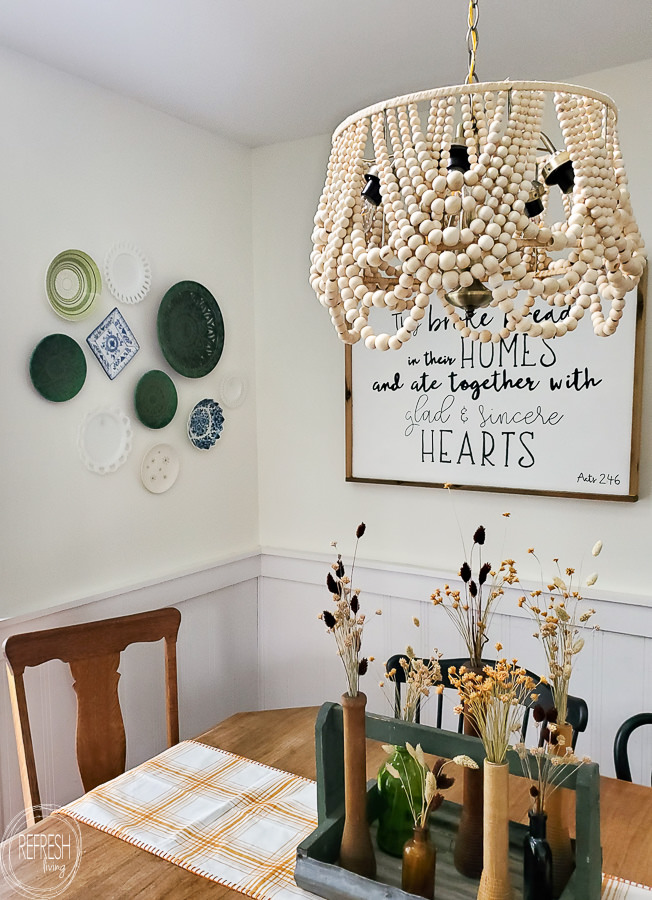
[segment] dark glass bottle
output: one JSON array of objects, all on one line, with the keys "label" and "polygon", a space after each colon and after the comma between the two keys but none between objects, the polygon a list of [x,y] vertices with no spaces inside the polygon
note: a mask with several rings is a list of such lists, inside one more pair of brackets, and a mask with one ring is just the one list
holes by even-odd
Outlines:
[{"label": "dark glass bottle", "polygon": [[436,849],[429,837],[428,827],[414,826],[412,838],[406,842],[403,852],[402,873],[402,889],[408,893],[431,900],[434,898],[436,858]]},{"label": "dark glass bottle", "polygon": [[529,831],[524,840],[524,879],[523,900],[552,900],[553,896],[552,865],[552,856],[550,847],[546,840],[546,825],[547,817],[545,813],[529,812]]}]

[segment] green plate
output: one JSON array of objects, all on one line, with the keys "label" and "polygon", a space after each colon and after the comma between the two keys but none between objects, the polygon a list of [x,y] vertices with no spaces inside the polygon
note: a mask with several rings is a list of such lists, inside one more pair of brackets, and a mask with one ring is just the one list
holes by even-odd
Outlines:
[{"label": "green plate", "polygon": [[62,318],[73,321],[81,319],[89,314],[95,300],[101,294],[102,284],[98,267],[91,257],[79,250],[67,250],[55,257],[49,265],[46,276],[46,290],[49,301],[55,312]]},{"label": "green plate", "polygon": [[205,376],[214,369],[222,354],[224,341],[224,327],[222,315],[218,305],[211,293],[202,285],[193,281],[183,281],[176,284],[167,291],[160,304],[157,322],[158,338],[164,357],[173,369],[185,377],[196,378]]},{"label": "green plate", "polygon": [[141,377],[135,389],[135,410],[140,421],[146,426],[153,429],[163,428],[172,420],[176,412],[178,401],[176,388],[168,375],[160,370],[151,370]]},{"label": "green plate", "polygon": [[51,334],[40,341],[33,352],[30,361],[30,377],[35,388],[42,396],[51,401],[58,402],[69,400],[80,391],[85,381],[87,369],[86,359],[83,350],[75,340],[64,334]]}]

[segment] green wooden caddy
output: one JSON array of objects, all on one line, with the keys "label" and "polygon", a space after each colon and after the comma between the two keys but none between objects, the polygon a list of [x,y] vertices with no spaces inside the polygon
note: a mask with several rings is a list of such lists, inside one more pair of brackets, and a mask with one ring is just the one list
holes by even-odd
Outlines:
[{"label": "green wooden caddy", "polygon": [[[400,889],[400,860],[394,860],[377,850],[378,871],[376,881],[343,870],[337,863],[343,825],[344,805],[343,723],[342,707],[329,701],[320,708],[315,725],[316,750],[318,827],[297,848],[295,879],[300,887],[328,900],[419,900]],[[576,769],[563,784],[576,794],[576,867],[559,900],[600,900],[601,890],[602,855],[600,841],[599,790],[599,769],[595,763],[587,763]],[[485,755],[482,743],[477,738],[429,726],[366,713],[366,738],[389,744],[421,744],[424,752],[447,758],[465,753],[482,766]],[[459,804],[446,801],[431,819],[431,832],[437,846],[436,900],[475,900],[478,882],[459,875],[452,864],[452,846],[460,810]],[[520,900],[522,887],[522,847],[526,826],[510,822],[510,860],[515,900]],[[369,822],[375,823],[379,800],[376,784],[368,782],[367,803]],[[520,761],[515,751],[508,751],[510,774],[523,777]]]}]

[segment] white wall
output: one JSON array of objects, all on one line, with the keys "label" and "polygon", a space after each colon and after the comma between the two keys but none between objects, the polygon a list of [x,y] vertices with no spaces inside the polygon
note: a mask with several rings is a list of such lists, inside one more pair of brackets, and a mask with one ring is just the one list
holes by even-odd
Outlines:
[{"label": "white wall", "polygon": [[[257,547],[257,491],[253,327],[247,311],[252,308],[249,152],[216,136],[7,51],[0,52],[3,192],[0,230],[3,317],[0,338],[3,377],[0,384],[2,484],[0,550],[0,618],[80,600],[182,573]],[[61,251],[75,247],[89,253],[101,267],[108,248],[123,239],[136,243],[150,260],[153,281],[149,295],[138,305],[119,304],[105,287],[90,316],[76,324],[58,318],[47,301],[43,282],[49,262]],[[199,281],[213,291],[225,321],[225,349],[216,369],[203,379],[187,379],[174,372],[163,359],[156,336],[156,315],[162,295],[175,282],[187,279]],[[80,394],[66,403],[48,403],[31,385],[28,368],[31,351],[44,336],[59,331],[74,337],[86,352],[88,375]],[[121,407],[133,421],[133,450],[125,465],[112,475],[98,476],[85,469],[77,452],[77,429],[86,412],[105,404]],[[196,450],[184,431],[191,406],[205,397],[216,397],[224,373],[242,374],[250,384],[247,401],[239,409],[226,409],[224,433],[213,451]],[[86,336],[117,305],[140,342],[141,350],[113,382],[109,380],[86,344]],[[171,375],[180,397],[176,416],[167,427],[154,431],[137,421],[132,396],[139,377],[154,367]],[[140,468],[143,455],[158,442],[172,443],[182,459],[178,483],[164,495],[150,494],[140,482]]]},{"label": "white wall", "polygon": [[[328,554],[317,559],[311,554],[264,553],[261,558],[259,649],[261,704],[266,708],[321,704],[325,699],[336,700],[345,689],[345,674],[332,636],[316,616],[333,605],[324,580],[334,557]],[[590,711],[587,731],[578,739],[578,751],[599,763],[602,774],[613,775],[612,747],[617,728],[626,717],[652,707],[652,608],[637,598],[603,593],[599,598],[587,590],[586,605],[596,609],[595,619],[601,630],[585,632],[586,646],[575,659],[570,693],[586,700]],[[465,656],[464,644],[442,607],[433,608],[429,595],[451,578],[449,573],[389,563],[373,565],[357,563],[354,585],[361,588],[361,611],[367,616],[363,639],[363,654],[376,656],[367,676],[360,680],[372,711],[390,716],[392,692],[380,689],[386,659],[412,645],[418,655],[429,656],[435,647],[447,657]],[[487,658],[495,658],[494,642],[500,639],[509,657],[513,655],[534,672],[545,672],[545,661],[541,644],[533,638],[533,622],[516,602],[524,590],[536,589],[536,584],[508,588],[496,607],[486,651]],[[652,757],[649,729],[640,729],[630,740],[630,761],[634,780],[649,785]],[[445,693],[444,726],[455,727],[455,693]],[[340,545],[348,573],[352,562],[348,543]],[[425,709],[424,722],[434,722],[434,706]],[[530,738],[534,744],[537,738],[530,725]]]},{"label": "white wall", "polygon": [[[331,139],[322,137],[254,150],[253,198],[259,463],[260,533],[262,546],[314,553],[326,550],[331,539],[349,540],[361,518],[369,524],[363,552],[367,559],[452,570],[459,565],[460,541],[449,497],[440,489],[345,483],[344,390],[344,350],[334,333],[327,312],[319,305],[308,282],[311,224],[323,185]],[[458,516],[469,534],[480,521],[494,522],[505,509],[512,512],[512,537],[505,551],[516,559],[523,577],[535,579],[540,573],[526,549],[534,544],[543,560],[561,556],[563,564],[577,566],[599,536],[606,546],[600,561],[600,588],[649,598],[649,577],[645,563],[652,510],[652,355],[649,351],[645,372],[639,502],[628,503],[519,496],[458,491],[453,499]],[[612,94],[620,110],[619,131],[635,211],[642,233],[652,241],[652,210],[650,206],[648,162],[652,125],[642,113],[652,72],[652,60],[575,79]],[[648,348],[651,344],[652,317],[647,316]],[[608,413],[605,409],[604,434],[608,440]]]}]

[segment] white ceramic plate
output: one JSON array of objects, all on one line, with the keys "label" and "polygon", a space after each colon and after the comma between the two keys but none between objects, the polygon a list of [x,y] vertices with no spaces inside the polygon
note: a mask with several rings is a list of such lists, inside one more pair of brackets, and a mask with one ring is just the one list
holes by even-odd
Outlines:
[{"label": "white ceramic plate", "polygon": [[151,287],[151,270],[148,260],[139,248],[127,242],[115,244],[108,252],[104,261],[104,273],[105,281],[112,295],[122,302],[132,304],[142,301]]},{"label": "white ceramic plate", "polygon": [[222,379],[219,389],[219,397],[224,406],[231,408],[235,408],[241,405],[245,400],[247,393],[247,382],[245,378],[239,375],[233,374],[228,374]]},{"label": "white ceramic plate", "polygon": [[113,472],[125,462],[131,449],[132,436],[131,423],[125,413],[118,409],[100,408],[87,415],[80,425],[78,446],[82,461],[91,471],[101,475]]},{"label": "white ceramic plate", "polygon": [[171,445],[162,443],[154,446],[144,456],[141,467],[141,478],[144,485],[149,491],[156,494],[163,493],[173,486],[178,476],[180,465],[178,454]]}]

